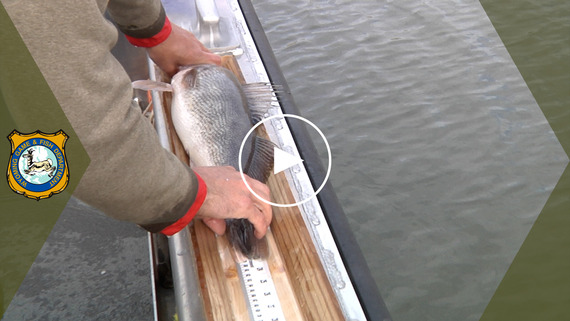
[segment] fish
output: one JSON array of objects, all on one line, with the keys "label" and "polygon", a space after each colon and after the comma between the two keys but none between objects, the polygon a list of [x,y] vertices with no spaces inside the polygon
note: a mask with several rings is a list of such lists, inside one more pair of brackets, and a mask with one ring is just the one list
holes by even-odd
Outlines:
[{"label": "fish", "polygon": [[[232,72],[226,68],[210,64],[188,66],[173,76],[170,83],[173,96],[171,107],[171,114],[175,130],[194,166],[231,166],[239,170],[239,152],[242,141],[253,126],[261,121],[270,108],[278,87],[268,83],[257,83],[241,84]],[[237,253],[237,261],[245,260],[239,254],[249,259],[267,258],[268,254],[267,238],[257,239],[254,234],[254,226],[246,219],[226,219],[226,230],[228,241]],[[272,170],[275,144],[253,133],[243,146],[242,157],[243,172],[252,178],[265,183]]]}]

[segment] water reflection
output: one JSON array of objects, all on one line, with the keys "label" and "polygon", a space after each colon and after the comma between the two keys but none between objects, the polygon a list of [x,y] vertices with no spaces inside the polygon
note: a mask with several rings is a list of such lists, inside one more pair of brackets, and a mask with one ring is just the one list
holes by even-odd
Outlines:
[{"label": "water reflection", "polygon": [[256,9],[302,114],[320,127],[331,144],[334,165],[331,179],[394,320],[478,320],[569,160],[478,1],[288,1],[254,2]]}]

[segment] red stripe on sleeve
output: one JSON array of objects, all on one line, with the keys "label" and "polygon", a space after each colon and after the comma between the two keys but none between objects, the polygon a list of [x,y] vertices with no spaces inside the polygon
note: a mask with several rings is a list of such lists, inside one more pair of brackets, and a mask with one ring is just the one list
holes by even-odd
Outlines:
[{"label": "red stripe on sleeve", "polygon": [[207,187],[205,183],[201,177],[197,173],[198,183],[198,190],[194,202],[189,209],[185,215],[174,223],[167,227],[162,230],[161,233],[169,236],[173,235],[181,230],[189,224],[192,219],[193,219],[205,200],[207,193]]},{"label": "red stripe on sleeve", "polygon": [[135,46],[148,48],[149,47],[153,47],[165,41],[169,36],[172,30],[172,26],[168,18],[169,17],[165,17],[164,25],[160,32],[153,36],[149,38],[136,38],[131,36],[125,35],[128,41]]}]

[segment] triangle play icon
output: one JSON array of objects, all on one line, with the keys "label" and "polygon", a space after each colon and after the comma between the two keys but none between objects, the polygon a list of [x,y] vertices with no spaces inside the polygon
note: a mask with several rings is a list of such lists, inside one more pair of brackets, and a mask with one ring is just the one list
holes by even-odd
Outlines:
[{"label": "triangle play icon", "polygon": [[295,165],[302,163],[304,161],[300,157],[290,154],[274,146],[274,174],[281,172]]}]

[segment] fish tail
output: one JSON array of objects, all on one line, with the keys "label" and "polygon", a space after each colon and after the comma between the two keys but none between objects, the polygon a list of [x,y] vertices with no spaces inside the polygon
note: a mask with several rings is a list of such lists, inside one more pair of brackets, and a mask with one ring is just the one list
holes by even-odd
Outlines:
[{"label": "fish tail", "polygon": [[[246,219],[226,219],[227,231],[226,231],[229,242],[236,252],[250,259],[266,259],[269,253],[266,236],[261,239],[257,239],[254,234],[254,226]],[[238,254],[238,261],[244,261],[240,259]]]}]

